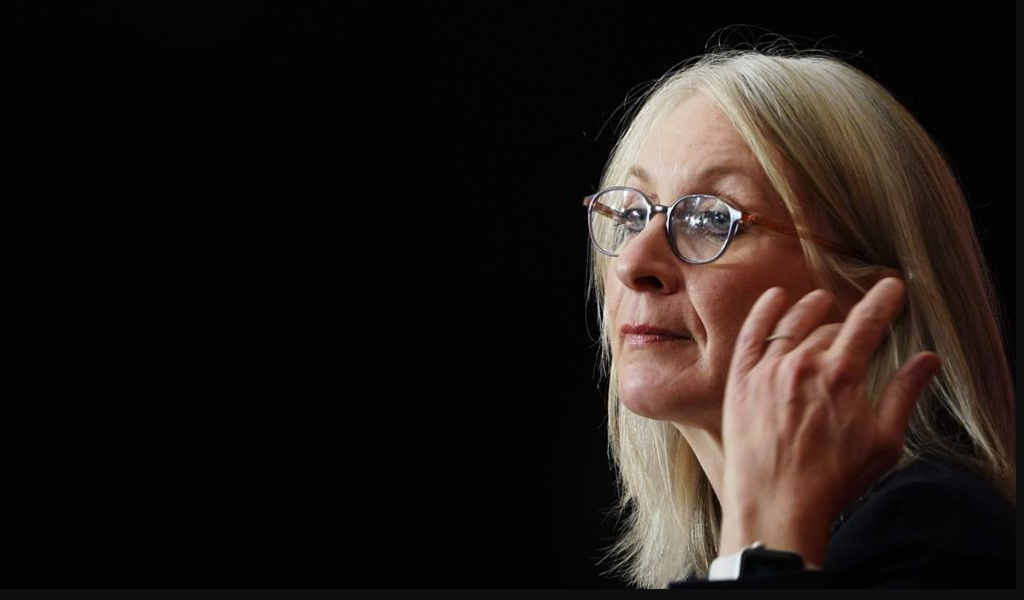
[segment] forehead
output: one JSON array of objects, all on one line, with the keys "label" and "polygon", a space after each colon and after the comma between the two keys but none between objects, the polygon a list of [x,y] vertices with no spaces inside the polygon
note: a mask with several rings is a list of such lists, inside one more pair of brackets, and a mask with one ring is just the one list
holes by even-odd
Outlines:
[{"label": "forehead", "polygon": [[[723,178],[727,176],[743,178],[760,187],[768,183],[763,170],[751,151],[727,117],[705,96],[697,94],[680,103],[658,122],[642,144],[632,171],[642,171],[649,185],[662,187],[666,193],[674,192],[683,187],[699,184],[709,177]],[[659,194],[663,192],[651,190]]]}]

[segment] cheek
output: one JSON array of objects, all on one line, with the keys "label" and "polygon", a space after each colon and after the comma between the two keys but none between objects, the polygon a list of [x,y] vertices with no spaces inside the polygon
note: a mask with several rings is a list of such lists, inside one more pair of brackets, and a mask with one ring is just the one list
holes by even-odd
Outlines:
[{"label": "cheek", "polygon": [[706,293],[693,298],[694,308],[701,323],[706,337],[706,350],[719,354],[728,349],[730,353],[738,334],[753,304],[761,291],[756,282],[738,282],[726,280],[702,287]]},{"label": "cheek", "polygon": [[745,304],[740,304],[734,307],[722,304],[714,309],[718,313],[709,317],[705,322],[708,329],[708,351],[715,356],[731,355],[735,342],[749,309]]},{"label": "cheek", "polygon": [[623,288],[619,282],[613,278],[605,278],[605,289],[604,293],[605,299],[605,309],[608,316],[608,326],[612,326],[616,321],[615,319],[623,296]]},{"label": "cheek", "polygon": [[734,281],[722,282],[708,290],[728,290],[727,294],[713,293],[693,303],[706,335],[703,356],[705,364],[724,382],[727,376],[738,336],[749,314],[750,310],[763,291],[775,285],[767,281],[756,280],[743,282],[739,285]]},{"label": "cheek", "polygon": [[[776,319],[776,323],[783,317],[790,307],[814,288],[810,283],[810,275],[802,270],[794,268],[791,275],[783,279],[776,276],[747,281],[743,285],[723,284],[720,289],[730,290],[728,294],[708,299],[697,306],[702,321],[707,331],[709,359],[727,370],[735,347],[736,340],[747,319],[754,304],[766,290],[776,286],[781,286],[785,289],[788,305],[786,310]],[[777,269],[767,269],[763,271],[767,274],[777,273]]]}]

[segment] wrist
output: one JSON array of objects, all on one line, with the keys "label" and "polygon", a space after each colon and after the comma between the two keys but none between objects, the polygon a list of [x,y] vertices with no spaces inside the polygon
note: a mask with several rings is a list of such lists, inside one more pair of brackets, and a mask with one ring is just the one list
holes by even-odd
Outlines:
[{"label": "wrist", "polygon": [[724,512],[720,534],[719,556],[737,553],[757,542],[761,542],[768,548],[775,550],[794,552],[801,555],[805,563],[818,567],[823,566],[832,520],[805,511],[801,516],[794,516],[786,511],[749,511],[738,511]]},{"label": "wrist", "polygon": [[711,563],[708,575],[708,581],[729,580],[735,580],[793,573],[805,570],[819,570],[818,566],[806,562],[799,553],[776,550],[768,547],[759,541],[735,553],[720,556]]}]

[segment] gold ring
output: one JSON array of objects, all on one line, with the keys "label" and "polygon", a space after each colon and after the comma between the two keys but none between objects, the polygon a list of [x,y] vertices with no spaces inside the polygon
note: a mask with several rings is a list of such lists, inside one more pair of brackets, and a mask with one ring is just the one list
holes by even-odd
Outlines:
[{"label": "gold ring", "polygon": [[792,339],[793,336],[789,335],[781,334],[773,334],[765,339],[763,343],[767,344],[773,341],[781,339]]}]

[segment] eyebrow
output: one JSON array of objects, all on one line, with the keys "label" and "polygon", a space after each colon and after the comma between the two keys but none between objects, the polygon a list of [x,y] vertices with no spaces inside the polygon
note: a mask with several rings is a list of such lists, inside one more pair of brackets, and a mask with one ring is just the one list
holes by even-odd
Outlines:
[{"label": "eyebrow", "polygon": [[[738,175],[748,179],[750,177],[740,169],[729,165],[714,165],[699,172],[696,179],[701,182],[718,180],[731,175]],[[627,175],[637,178],[647,183],[651,183],[652,179],[648,173],[639,165],[633,165],[628,170]],[[656,197],[656,193],[651,195]]]}]

